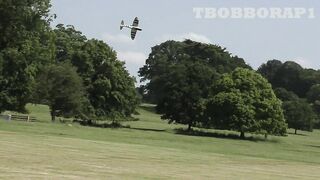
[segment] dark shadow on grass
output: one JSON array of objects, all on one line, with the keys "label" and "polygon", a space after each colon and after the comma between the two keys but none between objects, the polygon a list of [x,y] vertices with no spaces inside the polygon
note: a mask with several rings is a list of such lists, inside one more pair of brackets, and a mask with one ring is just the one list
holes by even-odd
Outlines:
[{"label": "dark shadow on grass", "polygon": [[85,126],[93,127],[102,128],[130,128],[130,126],[128,125],[122,125],[121,123],[117,122],[110,122],[112,123],[108,122],[99,123],[92,121],[80,121],[74,120],[73,122],[79,123],[80,125]]},{"label": "dark shadow on grass", "polygon": [[307,134],[303,134],[299,133],[295,134],[295,133],[288,132],[288,134],[292,135],[303,136],[309,136]]},{"label": "dark shadow on grass", "polygon": [[95,127],[100,128],[124,128],[136,130],[142,131],[159,132],[163,132],[167,130],[159,129],[143,128],[138,128],[130,127],[130,125],[122,125],[122,124],[117,122],[115,123],[98,123],[100,124],[95,123],[91,123],[80,121],[78,123],[83,126]]},{"label": "dark shadow on grass", "polygon": [[178,129],[174,129],[175,133],[178,134],[192,136],[212,137],[218,138],[233,139],[242,140],[246,140],[256,142],[260,141],[273,142],[278,142],[277,140],[273,139],[265,139],[264,137],[254,136],[245,137],[244,139],[240,138],[240,136],[236,134],[232,134],[228,133],[228,134],[216,132],[207,132],[199,130],[194,130],[188,131],[187,129],[179,128]]},{"label": "dark shadow on grass", "polygon": [[163,132],[167,130],[157,129],[143,128],[137,128],[129,127],[127,128],[137,130],[146,131],[159,132]]}]

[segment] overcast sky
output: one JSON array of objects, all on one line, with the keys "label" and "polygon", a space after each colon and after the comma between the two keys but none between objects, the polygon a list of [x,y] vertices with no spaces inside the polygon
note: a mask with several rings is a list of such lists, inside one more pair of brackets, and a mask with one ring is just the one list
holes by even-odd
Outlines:
[{"label": "overcast sky", "polygon": [[[231,1],[219,0],[135,0],[52,0],[52,13],[58,14],[53,25],[60,23],[74,25],[76,29],[80,31],[89,38],[94,38],[103,40],[117,51],[119,59],[126,62],[126,67],[132,75],[137,76],[137,72],[139,67],[143,66],[152,46],[154,46],[169,39],[180,40],[186,38],[207,43],[217,44],[227,48],[229,52],[242,58],[255,69],[264,62],[270,59],[278,59],[283,61],[290,60],[296,61],[303,66],[318,69],[320,68],[319,58],[320,46],[320,1],[314,0],[281,0],[283,1],[273,0],[258,1],[250,0],[235,0]],[[234,7],[253,7],[258,8],[263,7],[267,8],[274,7],[295,7],[314,8],[315,18],[311,19],[306,18],[296,19],[233,19],[229,18],[225,19],[196,19],[193,10],[194,7],[220,8],[225,7],[229,8]],[[130,33],[129,29],[119,30],[120,21],[123,19],[127,24],[131,24],[133,19],[137,16],[140,19],[140,26],[144,30],[138,33],[134,42],[130,38]]]}]

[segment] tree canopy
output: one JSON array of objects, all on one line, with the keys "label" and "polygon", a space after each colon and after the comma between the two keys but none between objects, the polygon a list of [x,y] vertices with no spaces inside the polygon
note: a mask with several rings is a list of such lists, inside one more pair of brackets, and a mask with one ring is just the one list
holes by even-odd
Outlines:
[{"label": "tree canopy", "polygon": [[297,130],[306,130],[311,131],[313,127],[313,123],[315,116],[313,115],[315,115],[308,103],[304,100],[298,99],[299,100],[288,101],[284,102],[283,108],[284,110],[285,117],[287,121],[289,129],[290,128],[296,129],[295,130],[295,134],[297,134]]},{"label": "tree canopy", "polygon": [[307,101],[312,104],[311,105],[316,115],[314,122],[315,126],[315,128],[320,128],[320,84],[314,84],[310,89],[307,94]]},{"label": "tree canopy", "polygon": [[[4,0],[0,2],[0,108],[0,112],[5,110],[24,111],[25,104],[32,101],[31,94],[34,94],[36,81],[40,79],[39,76],[45,76],[43,69],[49,69],[51,73],[56,72],[51,69],[56,68],[62,75],[58,78],[65,79],[72,75],[64,73],[61,68],[65,65],[71,69],[75,67],[77,76],[79,75],[84,86],[84,96],[87,97],[87,107],[90,118],[102,118],[109,115],[119,114],[121,116],[129,116],[134,110],[138,102],[134,84],[135,80],[131,77],[125,68],[123,63],[117,57],[116,53],[112,48],[102,41],[91,39],[89,40],[71,25],[58,24],[54,29],[50,27],[50,22],[52,17],[49,13],[50,4],[50,0],[24,0],[18,1]],[[46,92],[45,86],[36,86]],[[72,93],[64,88],[64,92]],[[68,111],[68,107],[62,107]],[[71,77],[76,77],[74,73]],[[55,83],[55,87],[60,86]]]},{"label": "tree canopy", "polygon": [[271,83],[274,88],[278,88],[281,87],[293,92],[302,98],[305,98],[308,91],[312,85],[319,83],[320,79],[320,72],[312,69],[305,69],[295,62],[289,61],[283,63],[278,60],[271,60],[266,63],[261,65],[258,69],[258,72],[262,75]]},{"label": "tree canopy", "polygon": [[[264,76],[272,85],[278,97],[286,104],[292,104],[291,100],[298,104],[302,104],[306,106],[309,111],[310,107],[316,113],[315,120],[316,126],[319,126],[316,121],[320,122],[319,118],[320,112],[320,105],[319,101],[315,98],[317,95],[317,86],[320,82],[320,70],[308,69],[304,68],[295,62],[289,61],[283,63],[278,60],[271,60],[264,64],[259,67],[258,72]],[[310,102],[308,103],[303,103],[305,98]],[[290,115],[286,115],[287,119]],[[287,101],[291,101],[287,103]],[[288,106],[285,107],[288,108]]]},{"label": "tree canopy", "polygon": [[17,1],[3,0],[0,3],[0,84],[0,112],[6,110],[25,111],[24,107],[28,100],[32,91],[32,86],[34,78],[38,70],[38,64],[45,64],[53,59],[53,50],[52,33],[49,26],[50,18],[49,14],[50,0],[21,0]]},{"label": "tree canopy", "polygon": [[207,120],[206,124],[214,128],[232,130],[241,132],[241,137],[243,138],[245,132],[249,132],[265,134],[269,134],[282,135],[286,133],[286,126],[281,106],[281,102],[275,95],[269,83],[262,76],[251,70],[241,68],[237,68],[231,74],[225,74],[213,85],[208,99],[206,102],[206,108],[205,115]]},{"label": "tree canopy", "polygon": [[55,117],[58,116],[70,117],[79,115],[82,113],[83,109],[82,105],[86,105],[83,103],[86,102],[86,97],[84,92],[84,88],[80,77],[77,73],[75,67],[69,64],[62,63],[60,64],[47,66],[38,74],[37,81],[35,88],[34,97],[34,101],[39,103],[48,105],[51,111],[52,121],[55,121]]},{"label": "tree canopy", "polygon": [[[282,135],[286,132],[285,116],[290,128],[306,130],[311,130],[313,121],[320,117],[320,71],[305,68],[292,61],[282,62],[278,60],[271,60],[261,65],[257,71],[260,75],[251,69],[242,58],[234,56],[221,46],[196,42],[191,40],[179,41],[167,41],[153,47],[145,65],[139,69],[139,75],[146,84],[136,90],[134,78],[130,76],[122,61],[118,59],[116,51],[105,42],[95,39],[89,39],[71,25],[58,24],[55,29],[49,26],[52,18],[49,13],[50,6],[50,0],[22,0],[18,1],[4,0],[0,2],[0,111],[9,110],[24,112],[27,102],[40,102],[50,106],[52,113],[53,121],[55,116],[75,116],[87,119],[114,119],[118,116],[127,117],[133,113],[139,102],[138,91],[151,102],[157,104],[157,109],[169,123],[179,123],[188,125],[189,129],[195,126],[240,131],[243,138],[245,132]],[[282,109],[279,98],[283,101]],[[312,113],[316,111],[317,117]]]},{"label": "tree canopy", "polygon": [[54,31],[56,36],[56,52],[57,62],[69,62],[77,68],[77,72],[82,78],[89,101],[89,105],[93,111],[91,116],[95,118],[103,118],[116,113],[113,112],[119,112],[118,114],[122,116],[129,116],[134,112],[135,108],[139,101],[134,84],[135,80],[129,74],[125,68],[124,63],[118,60],[116,53],[112,48],[102,41],[94,39],[87,40],[87,38],[79,31],[75,30],[73,26],[69,26],[65,27],[60,23]]},{"label": "tree canopy", "polygon": [[295,93],[284,88],[276,88],[275,87],[274,92],[278,98],[284,102],[285,101],[287,101],[298,100],[299,98]]},{"label": "tree canopy", "polygon": [[154,97],[153,102],[156,102],[158,112],[163,114],[162,119],[168,119],[170,123],[175,122],[189,125],[189,129],[200,124],[202,111],[201,109],[203,106],[201,105],[202,99],[207,97],[210,84],[222,73],[231,71],[237,67],[251,68],[245,64],[244,60],[235,56],[231,56],[229,52],[219,46],[209,44],[205,44],[188,40],[182,42],[172,41],[167,41],[152,48],[152,51],[146,61],[146,65],[140,68],[139,74],[142,78],[142,81],[150,80],[145,87],[150,97]]},{"label": "tree canopy", "polygon": [[209,88],[208,83],[212,82],[216,76],[216,73],[212,69],[205,65],[198,62],[190,62],[186,63],[181,62],[181,63],[172,68],[172,72],[168,75],[168,79],[164,85],[163,83],[164,91],[164,96],[163,100],[159,102],[157,107],[163,114],[162,119],[169,119],[169,123],[174,122],[183,124],[187,124],[189,131],[192,126],[196,126],[201,122],[202,112],[202,108],[201,104],[202,98],[208,97],[207,96]]},{"label": "tree canopy", "polygon": [[209,67],[214,71],[220,74],[231,71],[237,67],[241,67],[250,68],[244,61],[243,59],[236,56],[232,56],[226,49],[216,45],[202,43],[189,40],[186,40],[182,42],[176,41],[167,41],[151,48],[151,53],[150,53],[145,65],[139,70],[139,75],[142,79],[142,81],[149,81],[145,88],[148,90],[149,96],[153,97],[154,102],[156,103],[160,102],[163,98],[164,94],[164,90],[162,84],[164,84],[168,78],[168,74],[172,73],[172,68],[184,62],[198,62],[203,64]]}]

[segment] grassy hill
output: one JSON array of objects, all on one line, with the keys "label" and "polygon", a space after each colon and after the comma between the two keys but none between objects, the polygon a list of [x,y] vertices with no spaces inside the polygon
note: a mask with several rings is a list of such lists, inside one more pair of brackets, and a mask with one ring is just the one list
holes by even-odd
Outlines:
[{"label": "grassy hill", "polygon": [[320,179],[320,131],[308,132],[303,132],[299,135],[290,134],[286,137],[271,137],[265,142],[261,136],[255,136],[250,140],[244,140],[222,137],[211,137],[224,133],[231,137],[234,132],[224,131],[209,131],[202,136],[193,136],[176,133],[176,128],[183,128],[183,125],[169,125],[153,112],[152,106],[146,105],[139,108],[139,121],[123,122],[124,126],[129,124],[130,128],[120,128],[116,129],[87,127],[76,124],[51,123],[47,106],[39,105],[28,105],[27,108],[32,116],[36,116],[39,122],[14,122],[0,121],[0,179],[28,179],[32,178],[73,179],[191,179]]}]

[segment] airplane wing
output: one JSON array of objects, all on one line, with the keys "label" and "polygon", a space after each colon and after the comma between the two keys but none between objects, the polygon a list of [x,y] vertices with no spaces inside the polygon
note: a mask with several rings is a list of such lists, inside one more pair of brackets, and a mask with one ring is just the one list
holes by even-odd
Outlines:
[{"label": "airplane wing", "polygon": [[132,25],[133,26],[137,27],[139,23],[139,21],[137,17],[135,17],[135,18]]},{"label": "airplane wing", "polygon": [[131,30],[131,39],[134,40],[137,30],[133,28]]}]

